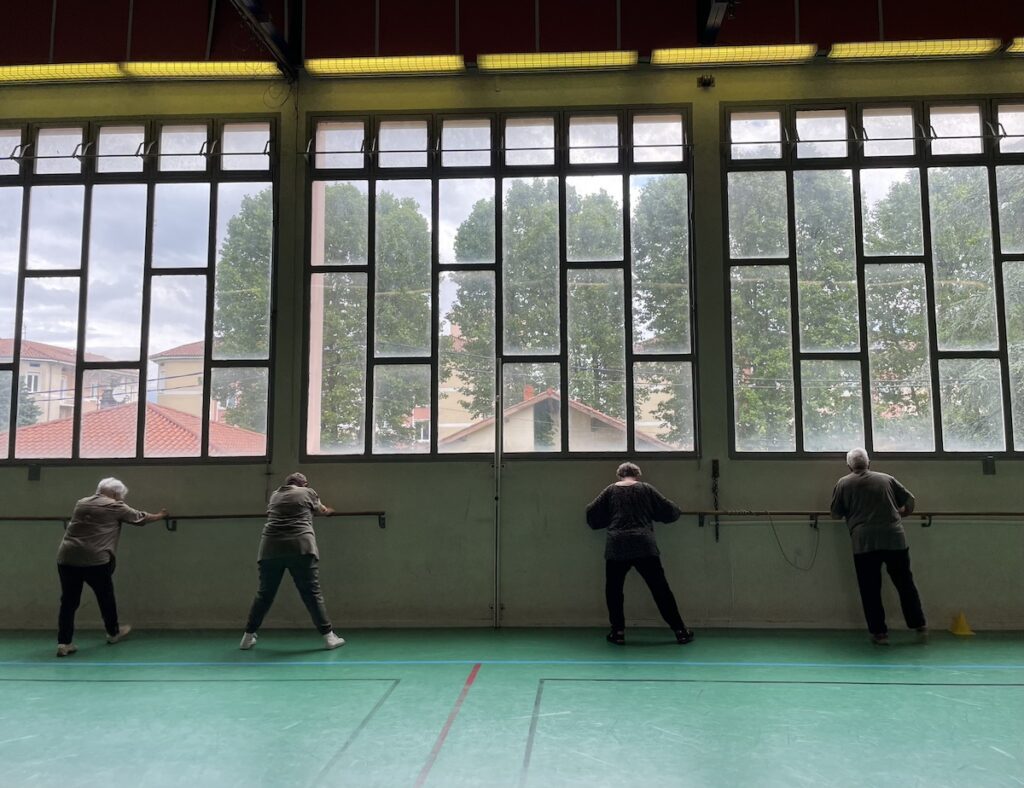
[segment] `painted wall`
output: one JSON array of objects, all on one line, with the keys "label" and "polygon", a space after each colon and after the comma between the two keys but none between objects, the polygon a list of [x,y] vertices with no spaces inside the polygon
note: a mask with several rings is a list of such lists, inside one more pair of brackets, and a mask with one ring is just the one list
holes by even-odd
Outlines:
[{"label": "painted wall", "polygon": [[[824,508],[843,464],[830,460],[735,460],[728,458],[727,381],[719,144],[720,101],[1024,94],[1021,61],[892,65],[817,64],[800,68],[719,69],[713,91],[698,90],[693,72],[304,82],[296,92],[275,84],[30,87],[0,89],[0,118],[35,119],[193,114],[214,106],[219,113],[281,113],[281,200],[273,461],[268,465],[43,467],[41,481],[27,481],[26,467],[0,467],[4,514],[30,515],[69,514],[75,499],[90,493],[100,475],[120,475],[132,489],[130,502],[187,514],[259,510],[278,480],[298,466],[302,352],[303,158],[306,112],[586,106],[691,102],[694,116],[701,459],[645,462],[646,478],[686,507],[710,507],[710,459],[721,459],[721,506],[729,508]],[[491,625],[497,557],[503,622],[509,626],[603,624],[602,536],[584,527],[582,507],[611,479],[616,461],[560,460],[507,462],[502,475],[501,536],[495,543],[493,472],[490,460],[321,462],[303,468],[328,504],[343,509],[387,509],[387,529],[380,531],[373,519],[320,521],[318,528],[327,601],[340,630],[353,626]],[[847,534],[839,523],[776,522],[777,537],[765,521],[723,524],[717,542],[714,529],[687,520],[659,531],[664,561],[687,620],[697,626],[862,627]],[[173,534],[156,525],[123,534],[117,580],[124,621],[148,626],[241,628],[254,587],[259,521],[185,523]],[[1024,628],[1024,523],[939,521],[929,530],[910,520],[907,533],[927,613],[938,627],[962,608],[976,627]],[[51,627],[59,592],[54,563],[60,524],[0,523],[0,627]],[[1024,462],[1000,461],[996,476],[983,476],[976,461],[877,462],[916,492],[922,510],[1024,509]],[[267,625],[307,626],[305,613],[291,589],[284,589]],[[626,609],[632,623],[653,623],[658,619],[637,578],[629,578]],[[80,618],[84,626],[97,621],[94,602],[87,600]]]}]

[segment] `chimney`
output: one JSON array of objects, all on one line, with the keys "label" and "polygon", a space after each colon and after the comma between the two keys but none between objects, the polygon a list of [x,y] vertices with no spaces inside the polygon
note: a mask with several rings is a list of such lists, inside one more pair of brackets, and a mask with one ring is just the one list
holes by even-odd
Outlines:
[{"label": "chimney", "polygon": [[523,391],[523,397],[524,401],[533,398],[535,395],[535,390],[533,386],[529,384],[525,384]]}]

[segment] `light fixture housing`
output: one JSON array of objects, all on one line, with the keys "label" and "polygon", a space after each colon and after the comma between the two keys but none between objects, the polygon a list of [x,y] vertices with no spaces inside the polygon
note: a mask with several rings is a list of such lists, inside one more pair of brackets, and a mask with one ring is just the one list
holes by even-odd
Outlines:
[{"label": "light fixture housing", "polygon": [[1024,37],[1014,37],[1006,50],[1007,53],[1014,55],[1024,55]]},{"label": "light fixture housing", "polygon": [[429,56],[399,56],[309,59],[305,61],[305,69],[309,74],[320,77],[359,76],[454,73],[463,71],[465,67],[462,55],[431,55]]},{"label": "light fixture housing", "polygon": [[202,79],[269,79],[278,78],[282,76],[277,64],[271,61],[138,61],[121,63],[120,66],[126,77],[137,79],[181,79],[185,80]]},{"label": "light fixture housing", "polygon": [[795,44],[791,45],[719,46],[660,49],[655,49],[651,56],[651,64],[655,66],[697,66],[761,64],[774,63],[797,63],[811,60],[817,55],[818,47],[814,44]]},{"label": "light fixture housing", "polygon": [[1002,45],[1002,41],[996,37],[983,39],[957,39],[890,41],[839,43],[832,44],[828,57],[833,60],[866,60],[889,59],[932,59],[988,56],[997,53]]},{"label": "light fixture housing", "polygon": [[487,54],[478,55],[476,62],[477,68],[482,71],[525,71],[600,70],[626,68],[634,67],[638,61],[638,53],[634,51],[613,50],[613,51],[567,52],[550,52]]},{"label": "light fixture housing", "polygon": [[123,79],[124,75],[117,63],[64,63],[53,64],[5,66],[0,67],[0,83],[64,82],[69,81],[110,81]]}]

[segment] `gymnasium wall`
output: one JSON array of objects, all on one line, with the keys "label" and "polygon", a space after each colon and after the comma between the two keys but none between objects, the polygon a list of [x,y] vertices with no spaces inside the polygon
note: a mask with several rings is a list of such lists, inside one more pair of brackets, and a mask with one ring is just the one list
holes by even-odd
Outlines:
[{"label": "gymnasium wall", "polygon": [[[305,79],[296,91],[264,83],[37,86],[0,89],[0,118],[27,120],[178,114],[279,113],[281,158],[273,450],[271,464],[78,467],[44,465],[39,481],[28,481],[26,466],[0,466],[0,498],[4,515],[69,514],[75,500],[92,492],[99,477],[114,474],[129,484],[133,505],[187,514],[261,510],[268,494],[288,471],[303,470],[328,504],[340,509],[386,509],[387,529],[379,530],[372,519],[318,521],[325,593],[339,631],[359,626],[491,626],[497,555],[503,623],[509,626],[603,624],[603,534],[590,532],[583,522],[583,506],[614,476],[615,460],[509,460],[503,470],[500,539],[495,545],[493,470],[490,460],[402,460],[300,464],[304,181],[305,114],[335,111],[486,109],[688,103],[693,107],[697,321],[702,459],[646,461],[645,477],[685,507],[711,508],[710,459],[721,461],[721,505],[726,508],[826,509],[833,483],[845,470],[841,461],[828,460],[730,460],[719,147],[720,102],[1024,94],[1020,61],[994,61],[718,69],[715,89],[702,91],[691,71],[596,74],[321,81]],[[835,523],[776,522],[778,539],[789,560],[811,571],[790,567],[767,522],[723,523],[719,533],[690,519],[658,530],[663,559],[687,622],[697,626],[861,627],[862,623],[845,527]],[[140,626],[241,628],[255,584],[255,559],[260,522],[185,522],[172,534],[160,524],[125,531],[118,559],[117,586],[124,620]],[[976,628],[1024,628],[1024,524],[940,520],[923,529],[913,517],[906,525],[927,614],[937,628],[962,609]],[[48,628],[54,623],[59,592],[54,563],[59,523],[0,523],[0,628]],[[978,460],[884,461],[876,466],[899,477],[916,495],[923,510],[1021,510],[1024,506],[1024,462],[998,461],[996,476],[983,476]],[[305,612],[290,589],[283,589],[268,625],[308,626]],[[630,623],[656,623],[657,615],[637,577],[626,586]],[[83,604],[82,625],[98,623],[93,600]]]}]

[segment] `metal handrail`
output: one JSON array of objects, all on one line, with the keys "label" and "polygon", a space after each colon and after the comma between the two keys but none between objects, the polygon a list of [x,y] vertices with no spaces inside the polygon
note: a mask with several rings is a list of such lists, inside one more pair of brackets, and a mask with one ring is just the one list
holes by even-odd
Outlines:
[{"label": "metal handrail", "polygon": [[[266,513],[255,514],[251,513],[243,514],[211,514],[189,515],[171,515],[162,519],[168,531],[177,531],[178,522],[187,520],[198,521],[217,520],[266,519]],[[70,518],[66,516],[6,516],[0,516],[0,522],[62,522],[66,527]],[[384,529],[386,525],[386,512],[382,510],[335,512],[328,517],[376,517],[379,528]]]}]

